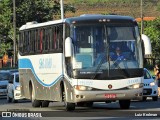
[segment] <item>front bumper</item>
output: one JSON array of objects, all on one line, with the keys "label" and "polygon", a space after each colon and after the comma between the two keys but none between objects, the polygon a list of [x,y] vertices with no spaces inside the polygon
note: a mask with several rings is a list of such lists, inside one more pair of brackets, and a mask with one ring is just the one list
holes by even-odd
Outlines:
[{"label": "front bumper", "polygon": [[7,89],[0,89],[0,96],[7,95]]},{"label": "front bumper", "polygon": [[142,94],[143,88],[138,88],[140,89],[135,89],[123,90],[119,90],[103,91],[82,91],[74,90],[74,102],[92,101],[95,102],[101,102],[109,100],[130,100],[134,99],[138,100],[142,100]]},{"label": "front bumper", "polygon": [[146,97],[151,97],[158,96],[158,87],[147,87],[143,89],[143,96]]}]

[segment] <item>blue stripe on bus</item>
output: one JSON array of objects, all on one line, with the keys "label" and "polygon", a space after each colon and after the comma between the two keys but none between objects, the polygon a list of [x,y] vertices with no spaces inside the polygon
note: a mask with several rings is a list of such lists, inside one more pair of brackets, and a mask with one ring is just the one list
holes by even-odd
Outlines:
[{"label": "blue stripe on bus", "polygon": [[56,80],[49,84],[46,84],[42,82],[36,74],[33,66],[30,60],[28,59],[19,59],[19,69],[31,69],[32,71],[32,72],[36,78],[37,81],[38,79],[38,82],[44,86],[49,87],[55,84],[59,79],[63,77],[61,74],[57,79],[56,77]]}]

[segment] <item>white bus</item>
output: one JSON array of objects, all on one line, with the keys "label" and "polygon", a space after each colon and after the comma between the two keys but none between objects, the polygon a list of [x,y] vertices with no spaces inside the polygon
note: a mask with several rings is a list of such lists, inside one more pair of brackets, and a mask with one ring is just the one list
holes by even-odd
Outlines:
[{"label": "white bus", "polygon": [[[66,109],[67,111],[74,110],[76,106],[84,106],[91,107],[94,102],[105,102],[119,100],[120,108],[125,109],[129,109],[131,99],[142,99],[143,81],[143,55],[142,42],[136,21],[132,18],[127,16],[111,15],[82,15],[78,17],[69,18],[41,23],[31,22],[27,23],[20,28],[18,61],[19,69],[19,76],[20,80],[22,97],[32,100],[32,107],[49,107],[49,102],[64,101]],[[113,59],[114,52],[117,47],[121,48],[121,53],[124,59]]]}]

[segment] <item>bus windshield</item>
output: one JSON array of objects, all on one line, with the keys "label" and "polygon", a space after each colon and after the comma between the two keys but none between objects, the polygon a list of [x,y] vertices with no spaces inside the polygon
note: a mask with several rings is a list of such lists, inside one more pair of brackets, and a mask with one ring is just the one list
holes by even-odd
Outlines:
[{"label": "bus windshield", "polygon": [[[138,27],[129,25],[128,26],[124,25],[116,25],[118,24],[112,25],[95,25],[84,25],[80,24],[82,25],[77,25],[73,27],[73,34],[74,54],[73,69],[77,69],[82,70],[89,69],[94,71],[96,70],[101,71],[99,70],[114,69],[131,69],[142,68],[142,55],[140,43],[140,39],[138,31]],[[117,52],[119,52],[118,56]]]}]

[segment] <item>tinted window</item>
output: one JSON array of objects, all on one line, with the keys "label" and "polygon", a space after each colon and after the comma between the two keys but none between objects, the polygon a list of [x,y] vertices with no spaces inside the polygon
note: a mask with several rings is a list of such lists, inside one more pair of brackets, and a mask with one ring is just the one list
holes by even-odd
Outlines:
[{"label": "tinted window", "polygon": [[151,77],[148,71],[145,70],[144,73],[144,79],[150,79]]},{"label": "tinted window", "polygon": [[0,73],[0,81],[5,80],[9,80],[10,74],[8,73]]},{"label": "tinted window", "polygon": [[13,83],[14,75],[11,75],[9,79],[9,82],[12,83]]},{"label": "tinted window", "polygon": [[16,75],[16,80],[14,81],[19,82],[19,75]]}]

